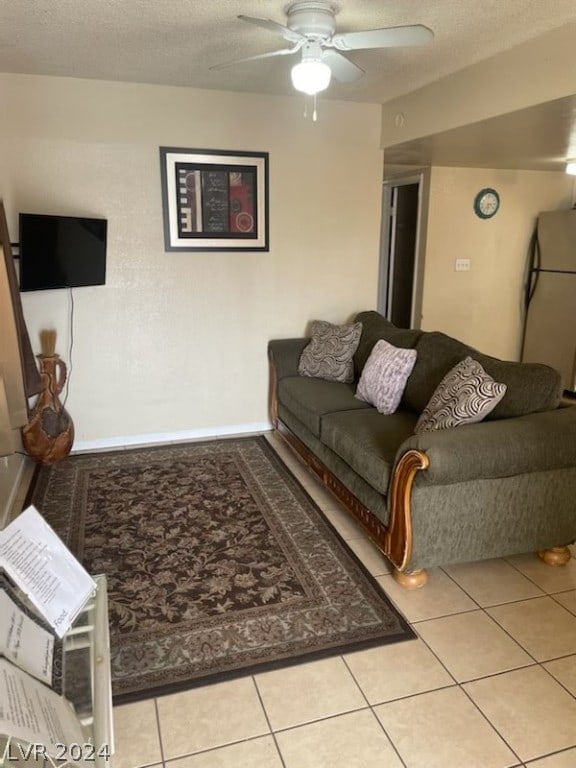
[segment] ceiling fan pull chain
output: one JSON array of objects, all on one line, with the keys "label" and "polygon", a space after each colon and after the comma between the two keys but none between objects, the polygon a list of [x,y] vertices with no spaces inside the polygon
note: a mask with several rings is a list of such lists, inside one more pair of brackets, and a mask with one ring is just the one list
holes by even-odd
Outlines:
[{"label": "ceiling fan pull chain", "polygon": [[317,120],[317,94],[313,94],[313,113],[312,118],[315,123]]},{"label": "ceiling fan pull chain", "polygon": [[308,110],[307,108],[307,106],[308,108],[306,96],[304,99],[304,108],[303,115],[304,119],[306,119]]}]

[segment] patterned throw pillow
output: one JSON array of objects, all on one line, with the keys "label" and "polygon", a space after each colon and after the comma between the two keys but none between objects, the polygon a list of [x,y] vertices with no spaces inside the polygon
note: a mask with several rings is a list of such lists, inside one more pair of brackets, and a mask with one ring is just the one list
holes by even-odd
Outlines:
[{"label": "patterned throw pillow", "polygon": [[362,323],[356,323],[338,326],[325,321],[313,321],[311,325],[311,340],[301,354],[298,369],[299,375],[343,382],[352,382],[354,377],[353,356],[359,344],[362,328]]},{"label": "patterned throw pillow", "polygon": [[413,369],[416,360],[417,352],[413,349],[398,348],[384,340],[379,340],[375,344],[363,369],[356,392],[356,397],[375,406],[378,411],[383,414],[391,414],[395,412],[399,405],[408,379]]},{"label": "patterned throw pillow", "polygon": [[466,357],[450,371],[443,378],[419,418],[415,428],[415,434],[454,427],[459,425],[479,422],[494,409],[504,396],[507,388],[505,384],[497,382],[487,374],[481,365],[471,357]]}]

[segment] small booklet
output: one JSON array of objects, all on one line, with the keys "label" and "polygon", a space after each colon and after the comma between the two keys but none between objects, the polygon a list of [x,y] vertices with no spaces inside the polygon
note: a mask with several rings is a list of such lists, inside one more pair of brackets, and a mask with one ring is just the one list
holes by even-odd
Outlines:
[{"label": "small booklet", "polygon": [[61,640],[57,638],[46,623],[21,601],[6,577],[0,574],[0,615],[2,619],[0,626],[0,655],[5,657],[14,664],[52,688],[58,693],[62,692],[62,658],[63,649]]},{"label": "small booklet", "polygon": [[81,727],[73,707],[64,697],[60,696],[5,659],[0,660],[0,734],[28,744],[43,744],[49,756],[56,757],[61,753],[62,745],[83,744],[85,740]]},{"label": "small booklet", "polygon": [[65,634],[89,598],[97,590],[95,582],[33,506],[30,506],[0,532],[0,566],[37,609],[61,639]]}]

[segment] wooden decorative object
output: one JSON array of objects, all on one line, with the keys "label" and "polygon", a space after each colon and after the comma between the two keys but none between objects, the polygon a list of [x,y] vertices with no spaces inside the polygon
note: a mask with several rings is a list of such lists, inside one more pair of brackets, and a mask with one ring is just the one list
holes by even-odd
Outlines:
[{"label": "wooden decorative object", "polygon": [[274,430],[278,429],[278,412],[277,389],[277,384],[278,386],[276,367],[270,361],[269,370],[269,393],[268,402],[270,417]]},{"label": "wooden decorative object", "polygon": [[410,572],[404,572],[396,569],[393,573],[393,577],[399,585],[408,590],[414,590],[422,587],[428,582],[428,575],[427,571],[423,569]]},{"label": "wooden decorative object", "polygon": [[43,356],[50,357],[55,355],[57,333],[55,329],[45,329],[40,331],[41,350]]},{"label": "wooden decorative object", "polygon": [[22,440],[27,453],[38,462],[48,464],[63,459],[70,453],[74,438],[74,425],[70,416],[63,406],[58,397],[64,386],[67,376],[67,370],[64,361],[54,352],[56,340],[56,330],[41,331],[41,343],[43,352],[37,356],[40,363],[40,371],[44,388],[33,407],[28,423],[22,428]]},{"label": "wooden decorative object", "polygon": [[409,450],[400,459],[395,469],[392,479],[390,497],[390,518],[388,550],[390,559],[398,569],[403,570],[407,567],[411,559],[412,553],[413,539],[411,513],[411,495],[413,485],[417,472],[429,468],[429,457],[424,452],[416,450]]},{"label": "wooden decorative object", "polygon": [[566,545],[562,547],[556,547],[539,551],[538,555],[547,565],[555,567],[566,565],[571,557],[570,551]]}]

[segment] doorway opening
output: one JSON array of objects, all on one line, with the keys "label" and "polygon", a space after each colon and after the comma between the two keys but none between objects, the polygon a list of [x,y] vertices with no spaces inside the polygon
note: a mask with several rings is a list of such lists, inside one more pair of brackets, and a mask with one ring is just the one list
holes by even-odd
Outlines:
[{"label": "doorway opening", "polygon": [[378,293],[378,311],[399,328],[420,328],[422,320],[422,303],[425,251],[425,243],[430,172],[428,168],[383,181],[382,225]]}]

